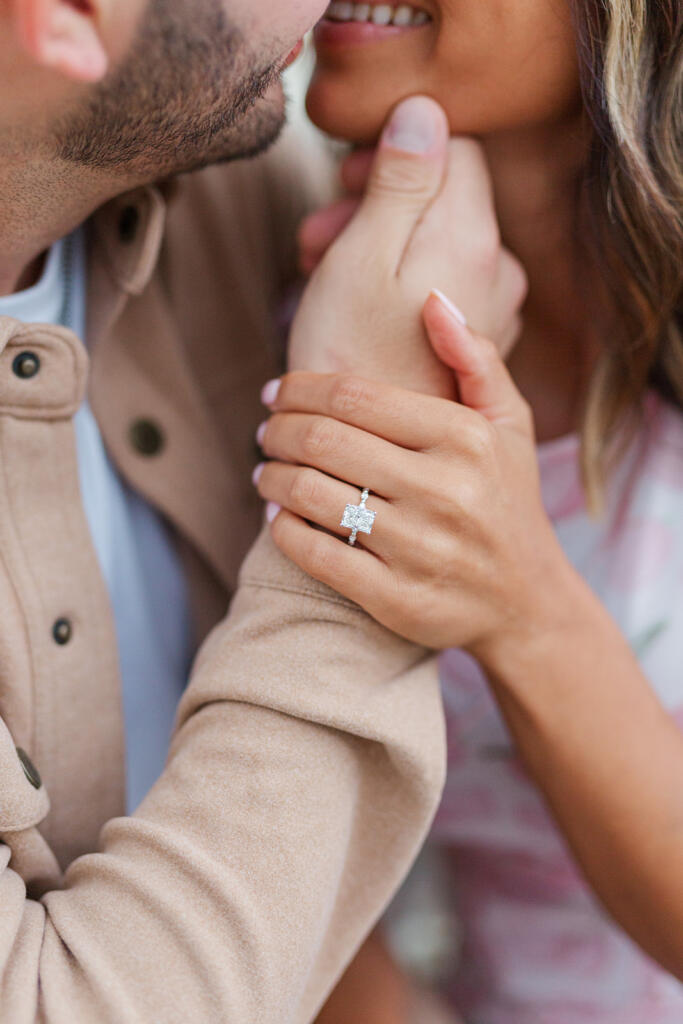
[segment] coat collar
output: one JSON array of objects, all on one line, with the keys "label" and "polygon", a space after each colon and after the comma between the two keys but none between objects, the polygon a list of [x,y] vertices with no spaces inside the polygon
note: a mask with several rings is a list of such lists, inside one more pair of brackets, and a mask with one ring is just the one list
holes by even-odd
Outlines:
[{"label": "coat collar", "polygon": [[89,223],[90,267],[87,331],[90,349],[94,349],[125,306],[128,297],[140,295],[148,284],[156,268],[163,240],[166,221],[166,201],[159,187],[149,186],[128,193],[116,198],[97,211]]},{"label": "coat collar", "polygon": [[[109,452],[124,479],[158,508],[209,564],[226,590],[234,588],[242,552],[237,551],[227,523],[241,515],[253,516],[253,506],[246,509],[240,495],[244,489],[240,471],[229,459],[194,373],[186,339],[182,339],[168,305],[157,269],[165,230],[167,203],[161,189],[151,186],[120,197],[99,211],[91,221],[88,339],[91,361],[89,398]],[[134,425],[142,421],[157,427],[163,439],[163,449],[154,455],[140,453],[134,445]]]}]

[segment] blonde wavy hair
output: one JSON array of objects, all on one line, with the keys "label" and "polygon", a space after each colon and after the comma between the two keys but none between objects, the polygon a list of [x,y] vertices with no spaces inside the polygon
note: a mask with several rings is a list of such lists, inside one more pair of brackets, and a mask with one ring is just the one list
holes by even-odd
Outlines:
[{"label": "blonde wavy hair", "polygon": [[594,128],[592,150],[583,184],[586,235],[595,250],[616,310],[607,328],[602,354],[589,386],[582,427],[582,470],[590,508],[597,514],[603,505],[605,480],[638,424],[646,394],[650,387],[683,410],[683,5],[681,0],[573,0],[585,106]]}]

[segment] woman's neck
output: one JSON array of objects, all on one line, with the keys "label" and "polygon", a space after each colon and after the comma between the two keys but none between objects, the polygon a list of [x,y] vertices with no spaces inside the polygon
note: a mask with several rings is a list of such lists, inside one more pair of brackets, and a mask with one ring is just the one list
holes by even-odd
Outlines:
[{"label": "woman's neck", "polygon": [[542,130],[501,134],[483,140],[492,173],[498,218],[505,246],[519,258],[528,275],[530,288],[525,308],[523,334],[507,361],[514,378],[535,412],[538,440],[548,440],[576,429],[587,382],[598,351],[591,310],[597,299],[597,276],[587,264],[588,257],[579,230],[579,189],[588,151],[589,133],[581,114],[571,121]]}]

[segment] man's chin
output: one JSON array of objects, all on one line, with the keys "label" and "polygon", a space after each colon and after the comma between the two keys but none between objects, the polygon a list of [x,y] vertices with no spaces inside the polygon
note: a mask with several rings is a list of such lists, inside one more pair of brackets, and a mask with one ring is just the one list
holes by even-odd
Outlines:
[{"label": "man's chin", "polygon": [[241,149],[237,155],[244,157],[256,155],[268,149],[278,138],[285,124],[286,118],[286,100],[282,80],[278,77],[271,84],[254,106],[244,116],[244,121],[235,127],[241,138]]},{"label": "man's chin", "polygon": [[183,170],[195,170],[208,165],[253,157],[265,152],[278,138],[284,126],[286,118],[286,106],[284,90],[279,77],[268,88],[263,94],[230,128],[225,134],[219,131],[204,155],[191,166]]}]

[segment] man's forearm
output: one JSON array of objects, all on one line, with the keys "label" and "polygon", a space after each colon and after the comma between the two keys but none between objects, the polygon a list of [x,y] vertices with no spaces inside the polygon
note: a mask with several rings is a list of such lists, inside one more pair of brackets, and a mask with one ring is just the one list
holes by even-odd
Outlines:
[{"label": "man's forearm", "polygon": [[0,1018],[16,1024],[142,1020],[252,1024],[307,1024],[396,889],[419,847],[438,802],[445,759],[437,674],[428,653],[384,631],[358,609],[310,581],[281,557],[265,533],[248,559],[230,617],[215,630],[203,648],[183,702],[167,768],[135,815],[110,821],[103,830],[100,853],[80,858],[69,867],[64,890],[49,892],[40,904],[27,900],[19,877],[0,856]]},{"label": "man's forearm", "polygon": [[584,583],[572,573],[550,599],[561,612],[556,615],[557,627],[535,632],[531,625],[525,637],[508,637],[481,659],[525,762],[542,790],[596,893],[617,920],[645,950],[678,976],[683,977],[683,807],[683,737],[656,697],[616,624]]}]

